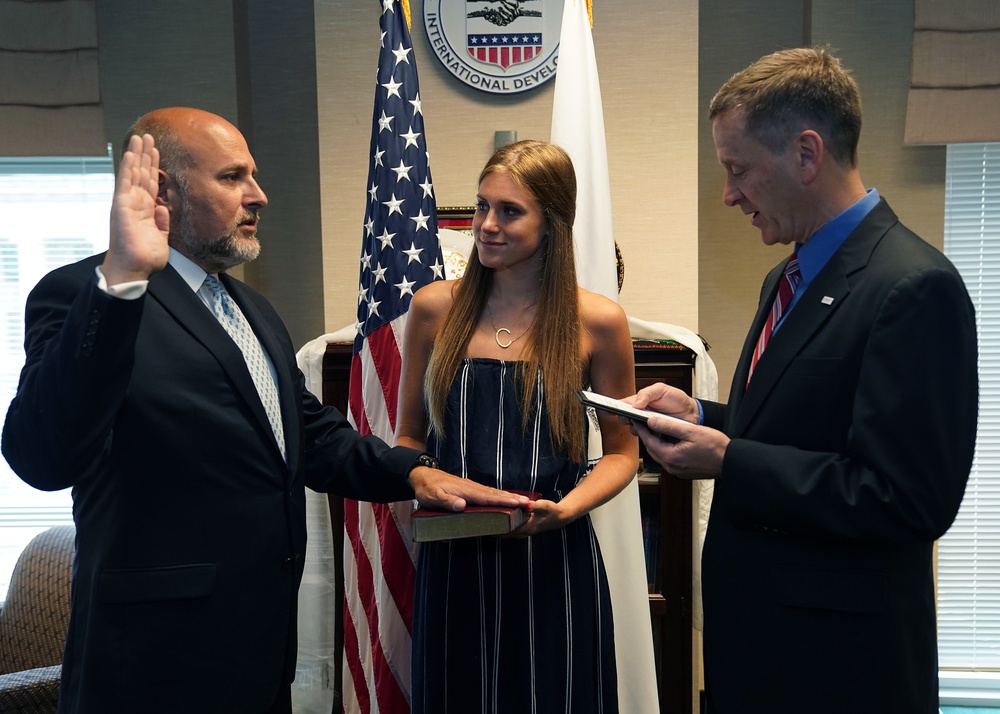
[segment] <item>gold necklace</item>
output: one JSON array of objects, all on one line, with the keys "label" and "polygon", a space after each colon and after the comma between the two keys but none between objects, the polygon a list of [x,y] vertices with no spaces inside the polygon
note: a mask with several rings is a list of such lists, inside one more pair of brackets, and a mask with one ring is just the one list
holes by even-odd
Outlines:
[{"label": "gold necklace", "polygon": [[501,341],[501,333],[505,333],[509,336],[513,336],[510,329],[503,327],[498,327],[495,320],[493,312],[488,302],[487,301],[486,306],[490,319],[492,325],[495,331],[495,340],[498,346],[503,349],[507,349],[515,342],[526,334],[527,330],[519,336],[509,340],[505,343]]}]

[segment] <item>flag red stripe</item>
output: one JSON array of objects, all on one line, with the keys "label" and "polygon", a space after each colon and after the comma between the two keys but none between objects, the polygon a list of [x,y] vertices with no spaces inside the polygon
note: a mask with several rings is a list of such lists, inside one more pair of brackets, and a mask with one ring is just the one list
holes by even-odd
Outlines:
[{"label": "flag red stripe", "polygon": [[408,632],[412,634],[412,606],[414,594],[415,570],[410,554],[390,507],[385,504],[373,504],[378,525],[383,576]]},{"label": "flag red stripe", "polygon": [[[371,702],[363,668],[360,659],[360,645],[346,597],[343,603],[343,624],[344,658],[348,672],[354,683],[354,688],[361,714],[368,714],[371,710]],[[350,543],[353,552],[357,553],[356,540],[358,536],[358,501],[344,499],[344,521],[345,531]],[[367,581],[371,582],[371,569],[366,556],[364,562],[368,572]],[[359,561],[358,570],[360,575],[362,567]]]},{"label": "flag red stripe", "polygon": [[363,378],[360,354],[355,353],[352,357],[349,379],[349,409],[356,430],[363,435],[371,434],[371,429],[364,411],[364,406],[362,400],[362,382]]},{"label": "flag red stripe", "polygon": [[[351,502],[352,517],[349,521],[345,502],[345,525],[357,565],[357,594],[368,622],[376,700],[380,711],[385,712],[399,712],[408,711],[408,703],[388,663],[382,644],[379,632],[379,615],[374,583],[375,579],[373,570],[360,536],[357,502]],[[359,689],[368,687],[362,678],[360,685],[354,680]],[[382,504],[371,504],[386,510],[386,506]]]},{"label": "flag red stripe", "polygon": [[[386,402],[390,429],[394,430],[396,421],[396,399],[401,368],[401,359],[391,322],[371,333],[367,340],[377,376]],[[385,438],[391,438],[390,434]]]}]

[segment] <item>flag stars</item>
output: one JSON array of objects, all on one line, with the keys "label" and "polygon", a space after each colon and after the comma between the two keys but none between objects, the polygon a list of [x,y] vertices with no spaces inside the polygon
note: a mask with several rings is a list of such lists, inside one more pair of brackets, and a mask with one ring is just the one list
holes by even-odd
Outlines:
[{"label": "flag stars", "polygon": [[390,78],[389,82],[381,85],[383,87],[387,89],[387,99],[392,96],[401,97],[399,93],[399,89],[403,84],[395,82],[394,78]]},{"label": "flag stars", "polygon": [[413,295],[412,288],[416,281],[407,281],[405,275],[401,282],[393,285],[400,291],[399,297],[401,298],[405,295]]},{"label": "flag stars", "polygon": [[396,199],[395,194],[393,193],[390,200],[382,203],[389,208],[388,216],[398,213],[402,216],[401,206],[404,202],[404,199]]},{"label": "flag stars", "polygon": [[407,140],[404,146],[404,150],[410,146],[418,146],[417,140],[421,135],[421,133],[415,133],[413,129],[411,124],[406,134],[400,134],[401,138]]},{"label": "flag stars", "polygon": [[412,51],[412,47],[408,48],[404,48],[402,42],[400,42],[398,49],[392,51],[396,58],[396,66],[401,62],[405,62],[409,65],[408,54]]},{"label": "flag stars", "polygon": [[411,180],[408,174],[412,167],[413,166],[406,166],[401,159],[398,167],[390,169],[397,174],[397,182],[404,180],[402,179]]},{"label": "flag stars", "polygon": [[[374,86],[376,107],[371,115],[372,145],[369,154],[370,175],[364,190],[367,194],[356,315],[357,347],[370,335],[406,310],[406,305],[419,288],[434,279],[446,279],[447,273],[435,234],[434,194],[423,123],[423,107],[415,71],[415,50],[407,39],[398,0],[378,0],[382,11],[378,69],[371,81]],[[507,48],[519,43],[522,35],[509,33]],[[489,46],[489,35],[476,35],[480,46]],[[496,32],[496,46],[504,33]]]},{"label": "flag stars", "polygon": [[377,238],[382,244],[382,250],[393,247],[392,241],[396,233],[389,233],[387,229],[384,229],[383,234]]},{"label": "flag stars", "polygon": [[408,256],[407,265],[415,261],[419,263],[421,262],[419,256],[422,251],[423,253],[423,248],[417,248],[415,243],[411,242],[411,247],[402,251],[404,253]]},{"label": "flag stars", "polygon": [[410,220],[414,221],[416,225],[415,231],[418,231],[422,229],[425,230],[429,230],[427,224],[431,216],[424,215],[421,207],[417,216],[411,216]]},{"label": "flag stars", "polygon": [[379,133],[385,130],[391,130],[391,122],[393,121],[394,117],[386,115],[383,109],[381,117],[378,121],[379,127]]}]

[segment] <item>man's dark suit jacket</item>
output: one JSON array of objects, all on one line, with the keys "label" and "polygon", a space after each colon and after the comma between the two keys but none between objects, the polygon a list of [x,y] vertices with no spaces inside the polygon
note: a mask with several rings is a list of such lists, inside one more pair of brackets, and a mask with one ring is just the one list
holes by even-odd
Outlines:
[{"label": "man's dark suit jacket", "polygon": [[705,673],[712,714],[937,713],[937,658],[931,545],[953,523],[970,470],[976,434],[978,391],[975,315],[961,277],[943,255],[900,224],[883,200],[850,236],[813,281],[772,338],[746,387],[750,356],[787,260],[770,272],[763,286],[760,305],[735,372],[729,405],[705,403],[705,424],[724,430],[731,439],[716,486],[703,555]]},{"label": "man's dark suit jacket", "polygon": [[64,659],[60,711],[69,713],[250,713],[264,710],[293,677],[296,652],[296,593],[302,573],[306,537],[304,486],[363,500],[387,501],[413,498],[405,477],[419,452],[360,437],[337,410],[323,408],[304,386],[289,336],[277,314],[262,296],[227,275],[221,279],[247,317],[276,367],[288,461],[284,463],[241,353],[212,314],[171,266],[152,276],[145,297],[131,301],[110,297],[97,288],[94,269],[101,255],[49,273],[31,293],[26,306],[26,365],[4,426],[2,450],[13,469],[29,484],[48,491],[73,486],[77,544],[71,620]]}]

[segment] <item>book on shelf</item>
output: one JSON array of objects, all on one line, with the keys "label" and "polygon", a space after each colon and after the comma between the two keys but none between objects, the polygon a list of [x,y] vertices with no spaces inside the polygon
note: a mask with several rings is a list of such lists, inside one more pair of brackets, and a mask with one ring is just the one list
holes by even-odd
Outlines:
[{"label": "book on shelf", "polygon": [[[413,538],[414,542],[426,542],[470,537],[504,535],[513,531],[528,519],[529,513],[524,509],[513,507],[469,505],[462,511],[457,512],[418,507],[412,514]],[[541,494],[532,492],[512,491],[526,495],[532,500],[536,500]]]}]

